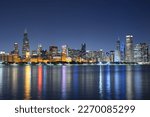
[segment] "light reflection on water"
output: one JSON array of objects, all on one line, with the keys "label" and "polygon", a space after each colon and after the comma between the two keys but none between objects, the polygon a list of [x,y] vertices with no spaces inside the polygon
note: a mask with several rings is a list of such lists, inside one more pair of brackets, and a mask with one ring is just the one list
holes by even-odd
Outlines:
[{"label": "light reflection on water", "polygon": [[[30,97],[31,89],[31,66],[30,65],[26,65],[24,69],[25,72],[24,77],[24,99],[27,99],[25,100],[32,98]],[[17,81],[17,80],[16,79],[16,81]]]},{"label": "light reflection on water", "polygon": [[124,66],[126,65],[100,65],[102,66],[94,65],[67,65],[63,66],[55,65],[51,66],[43,65],[19,65],[15,66],[11,65],[0,65],[0,99],[120,99],[129,99],[127,100],[134,99],[150,99],[150,93],[149,95],[150,85],[150,66],[130,65]]},{"label": "light reflection on water", "polygon": [[17,81],[18,77],[17,75],[18,73],[18,67],[13,67],[12,72],[12,94],[15,99],[17,96],[17,91],[18,89],[17,90],[18,84],[18,79]]}]

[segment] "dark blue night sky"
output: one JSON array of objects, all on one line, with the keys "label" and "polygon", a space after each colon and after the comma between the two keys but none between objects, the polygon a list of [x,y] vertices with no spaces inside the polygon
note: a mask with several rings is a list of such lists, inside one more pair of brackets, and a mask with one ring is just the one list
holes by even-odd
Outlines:
[{"label": "dark blue night sky", "polygon": [[30,45],[32,50],[37,48],[37,46],[40,42],[45,50],[51,45],[56,45],[60,47],[61,45],[66,44],[72,48],[80,48],[81,44],[85,42],[87,45],[87,49],[92,50],[98,50],[102,48],[105,51],[114,50],[115,46],[115,42],[119,36],[121,41],[125,41],[125,36],[128,34],[132,34],[134,37],[134,43],[138,43],[143,42],[150,43],[150,0],[0,0],[0,50],[4,50],[8,52],[12,50],[14,42],[18,42],[21,51],[23,37],[23,33],[25,28],[27,28],[30,41]]}]

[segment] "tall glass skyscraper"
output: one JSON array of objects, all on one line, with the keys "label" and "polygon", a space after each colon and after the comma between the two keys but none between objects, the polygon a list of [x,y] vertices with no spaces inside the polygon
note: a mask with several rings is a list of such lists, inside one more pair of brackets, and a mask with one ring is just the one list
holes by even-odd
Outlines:
[{"label": "tall glass skyscraper", "polygon": [[134,62],[133,57],[133,36],[131,35],[127,35],[126,38],[126,43],[125,56],[125,61],[128,62]]},{"label": "tall glass skyscraper", "polygon": [[121,53],[120,48],[121,50],[120,45],[120,40],[118,39],[116,43],[115,56],[115,62],[121,62]]},{"label": "tall glass skyscraper", "polygon": [[30,48],[28,36],[27,30],[25,28],[23,41],[22,52],[22,57],[25,58],[29,57],[30,55]]}]

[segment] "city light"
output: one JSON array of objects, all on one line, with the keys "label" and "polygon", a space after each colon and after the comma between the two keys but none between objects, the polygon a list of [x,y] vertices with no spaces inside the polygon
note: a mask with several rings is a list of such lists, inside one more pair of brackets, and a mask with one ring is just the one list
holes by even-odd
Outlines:
[{"label": "city light", "polygon": [[14,48],[11,52],[7,53],[4,51],[0,51],[0,63],[7,64],[37,64],[41,63],[48,64],[100,64],[128,64],[150,64],[150,58],[149,45],[145,43],[135,44],[133,43],[133,39],[134,40],[132,35],[126,35],[126,37],[125,44],[120,41],[120,39],[119,38],[116,42],[115,49],[104,53],[103,49],[95,50],[96,51],[87,50],[87,46],[86,43],[82,43],[80,49],[75,49],[71,48],[67,45],[62,45],[60,50],[59,51],[59,47],[55,45],[51,45],[49,46],[49,50],[44,50],[42,46],[42,44],[38,44],[37,49],[33,50],[30,50],[30,44],[28,36],[27,30],[25,29],[23,37],[22,53],[20,55],[19,50],[19,48],[18,43],[14,42]]}]

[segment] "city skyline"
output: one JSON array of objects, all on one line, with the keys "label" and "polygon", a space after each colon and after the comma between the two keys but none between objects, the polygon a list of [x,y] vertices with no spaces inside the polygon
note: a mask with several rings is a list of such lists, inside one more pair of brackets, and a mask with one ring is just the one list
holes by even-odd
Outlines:
[{"label": "city skyline", "polygon": [[[144,42],[135,44],[132,42],[134,42],[133,35],[126,35],[126,38],[125,43],[121,42],[119,38],[116,40],[115,47],[114,49],[107,51],[102,50],[104,49],[96,50],[88,50],[87,47],[86,43],[82,43],[80,48],[76,49],[77,48],[71,48],[70,45],[61,45],[61,50],[58,45],[49,45],[49,49],[45,49],[41,44],[38,44],[35,50],[30,49],[30,40],[28,37],[28,33],[26,28],[23,35],[22,45],[22,49],[23,50],[19,49],[19,46],[17,42],[14,43],[14,46],[12,50],[8,53],[4,51],[0,51],[0,59],[1,63],[61,63],[97,63],[101,62],[114,63],[119,63],[124,64],[128,63],[149,64],[150,59],[150,55],[149,46],[148,44]],[[21,52],[18,51],[20,50]]]},{"label": "city skyline", "polygon": [[78,43],[78,46],[74,48],[71,46],[73,45],[68,45],[67,43],[63,43],[59,46],[60,45],[51,45],[51,44],[46,47],[46,46],[42,44],[43,43],[41,40],[41,43],[38,43],[34,46],[34,49],[33,47],[30,49],[30,46],[33,46],[32,45],[32,39],[27,38],[31,36],[29,35],[27,30],[25,27],[24,32],[25,33],[21,35],[25,37],[22,37],[22,40],[20,44],[18,40],[18,43],[17,41],[12,43],[11,44],[10,50],[8,51],[6,51],[7,49],[5,50],[0,48],[1,49],[0,51],[4,51],[4,52],[9,53],[13,50],[14,46],[13,44],[17,44],[17,45],[19,49],[19,51],[21,54],[22,56],[23,49],[25,45],[25,43],[24,45],[25,41],[29,41],[28,43],[30,43],[30,45],[29,44],[26,45],[29,46],[28,48],[28,52],[30,50],[31,53],[32,50],[37,50],[38,48],[38,46],[42,46],[43,50],[49,50],[49,47],[52,46],[57,46],[59,51],[60,49],[61,51],[61,46],[66,45],[70,48],[72,49],[82,49],[82,45],[85,44],[86,44],[87,51],[96,51],[103,50],[103,51],[108,52],[112,51],[117,50],[117,48],[115,44],[119,39],[120,47],[123,43],[125,46],[126,40],[126,36],[132,36],[133,40],[132,40],[134,45],[142,43],[145,43],[149,45],[147,42],[142,42],[142,41],[138,43],[134,43],[136,42],[136,40],[132,34],[130,34],[124,35],[124,39],[120,39],[119,35],[117,38],[116,36],[116,38],[113,43],[113,45],[111,42],[111,44],[113,48],[111,49],[107,49],[107,51],[105,51],[105,49],[101,48],[94,50],[93,48],[89,49],[87,47],[91,45],[87,45],[87,43],[86,42],[82,42]]},{"label": "city skyline", "polygon": [[[68,43],[63,43],[63,44],[59,46],[60,45],[48,45],[48,47],[45,47],[42,42],[37,44],[35,47],[30,49],[30,47],[32,44],[31,40],[28,38],[29,36],[27,29],[25,27],[24,32],[22,39],[22,42],[20,44],[17,42],[11,43],[11,47],[9,51],[7,51],[3,49],[0,50],[1,51],[3,51],[7,53],[11,53],[14,48],[15,48],[15,44],[17,44],[17,48],[20,50],[16,50],[20,52],[18,53],[25,56],[26,55],[22,53],[24,53],[23,51],[26,51],[26,50],[24,50],[25,48],[25,46],[27,46],[27,52],[28,51],[31,52],[34,50],[38,50],[38,47],[41,46],[43,50],[47,50],[48,52],[49,48],[49,47],[54,46],[56,46],[59,51],[61,51],[62,48],[60,48],[64,45],[65,45],[69,46],[67,47],[71,49],[81,50],[82,52],[83,46],[82,48],[83,44],[85,47],[83,48],[87,48],[88,46],[86,42],[80,43],[78,43],[78,46],[74,48],[71,47],[73,46],[66,44]],[[86,51],[95,51],[103,50],[105,52],[108,52],[118,50],[120,47],[120,50],[122,45],[126,46],[125,45],[126,41],[126,38],[130,38],[130,35],[132,39],[133,49],[135,45],[136,47],[136,44],[145,43],[149,45],[147,46],[150,46],[149,43],[145,42],[139,42],[135,43],[134,40],[135,42],[134,36],[132,34],[128,34],[124,36],[124,40],[120,39],[120,37],[116,37],[116,41],[115,39],[113,43],[110,43],[114,46],[113,47],[111,50],[107,49],[107,51],[105,51],[105,49],[101,48],[94,50],[92,47],[91,50],[90,49],[86,49]]]},{"label": "city skyline", "polygon": [[[60,46],[65,44],[70,45],[71,48],[80,48],[80,44],[85,43],[87,44],[87,50],[98,50],[102,48],[105,51],[113,50],[116,46],[113,44],[108,42],[115,42],[118,37],[125,42],[125,35],[130,34],[134,35],[134,43],[140,43],[145,42],[149,44],[150,42],[149,38],[150,38],[149,32],[150,28],[150,22],[149,24],[150,17],[149,10],[150,12],[149,4],[150,6],[150,1],[146,0],[142,1],[138,0],[112,0],[114,1],[94,0],[60,0],[51,1],[45,0],[44,1],[38,0],[20,0],[22,1],[16,0],[13,1],[9,0],[1,0],[0,9],[0,17],[1,15],[0,24],[0,39],[3,40],[0,46],[0,50],[6,50],[8,53],[13,48],[12,43],[18,42],[20,49],[22,46],[22,35],[24,28],[28,28],[30,42],[31,46],[31,50],[36,49],[37,45],[41,43],[45,49],[48,49],[49,45],[56,45]],[[107,47],[105,44],[107,43]]]}]

